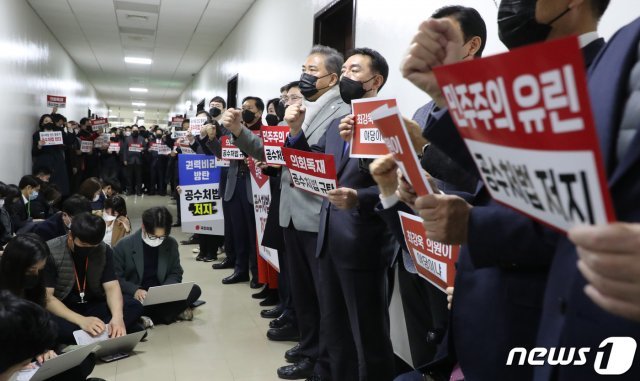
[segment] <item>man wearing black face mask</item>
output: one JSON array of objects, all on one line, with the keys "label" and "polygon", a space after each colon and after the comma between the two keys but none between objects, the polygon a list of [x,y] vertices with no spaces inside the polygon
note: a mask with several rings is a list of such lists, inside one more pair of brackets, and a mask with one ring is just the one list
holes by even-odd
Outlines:
[{"label": "man wearing black face mask", "polygon": [[[416,206],[428,225],[427,234],[433,234],[440,227],[444,233],[438,240],[448,243],[464,245],[460,255],[455,294],[455,307],[452,316],[450,336],[455,344],[457,360],[467,378],[475,378],[480,375],[494,379],[529,379],[534,369],[530,366],[510,367],[494,367],[491,374],[487,376],[486,362],[504,364],[510,350],[514,347],[535,347],[535,329],[540,321],[543,294],[554,248],[558,239],[557,234],[541,227],[527,218],[488,199],[485,192],[477,192],[475,199],[468,203],[455,196],[429,196],[416,200]],[[596,2],[558,2],[544,22],[552,25],[533,28],[536,1],[502,1],[499,13],[500,38],[510,47],[562,36],[579,35],[587,65],[593,60],[603,43],[593,32],[601,15],[591,7]],[[443,51],[440,59],[418,59],[420,47],[412,48],[403,66],[403,76],[432,95],[438,105],[429,116],[431,120],[425,131],[425,137],[463,168],[472,168],[471,172],[477,176],[474,163],[449,116],[438,88],[431,76],[430,67],[455,62],[459,54],[448,48]],[[453,35],[445,26],[429,21],[424,27],[443,37],[452,47]],[[476,349],[489,339],[493,341],[492,358],[479,360]],[[481,309],[494,311],[491,316],[483,314],[482,319],[474,319],[473,324],[460,320],[464,315]],[[428,216],[434,207],[449,211],[446,217],[436,222]],[[464,279],[472,280],[480,277],[492,280],[484,282],[474,281],[474,284],[484,284],[482,288],[466,286]],[[503,299],[496,297],[507,287],[513,296]],[[460,225],[467,228],[460,237]],[[420,69],[418,65],[426,65],[426,69]],[[456,227],[455,231],[444,226]],[[509,316],[527,317],[514,319]],[[512,303],[515,298],[521,303]],[[423,43],[427,41],[415,36]]]},{"label": "man wearing black face mask", "polygon": [[134,125],[132,129],[131,136],[125,138],[123,147],[121,147],[123,164],[127,173],[129,190],[132,195],[134,191],[137,196],[142,196],[142,156],[147,147],[146,141],[140,134],[138,127]]},{"label": "man wearing black face mask", "polygon": [[[331,380],[390,380],[394,374],[394,360],[389,331],[387,270],[394,252],[392,238],[384,221],[375,213],[374,208],[379,201],[377,185],[360,160],[349,158],[349,139],[343,140],[340,134],[339,126],[353,120],[353,114],[342,118],[334,119],[323,136],[317,144],[309,145],[304,132],[299,128],[291,127],[289,143],[292,148],[331,154],[335,157],[337,178],[340,188],[330,191],[321,208],[317,250],[322,291],[320,295],[321,326],[330,360]],[[386,82],[389,68],[384,57],[371,48],[354,49],[342,67],[342,75],[340,81],[340,95],[347,104],[356,99],[375,97]],[[288,109],[284,118],[289,121],[293,113]]]},{"label": "man wearing black face mask", "polygon": [[119,337],[140,329],[136,323],[142,313],[142,304],[129,297],[123,297],[114,268],[112,249],[102,242],[106,226],[102,218],[86,213],[75,216],[70,232],[66,235],[47,242],[51,253],[44,270],[44,276],[47,295],[46,309],[52,314],[58,326],[60,341],[64,343],[74,343],[73,331],[81,329],[93,336],[99,335],[109,327],[110,337]]},{"label": "man wearing black face mask", "polygon": [[[277,369],[279,377],[287,379],[296,379],[308,377],[330,377],[329,362],[321,346],[319,333],[320,323],[320,314],[317,290],[321,288],[316,257],[316,250],[320,220],[319,215],[323,201],[321,197],[315,196],[294,187],[288,169],[283,166],[281,178],[280,226],[284,228],[286,256],[290,272],[291,294],[299,325],[300,344],[287,353],[287,358],[293,359],[297,363]],[[287,112],[291,111],[291,117],[287,124],[294,129],[304,131],[308,144],[316,144],[324,134],[332,120],[349,112],[349,106],[342,101],[339,94],[338,84],[343,58],[336,50],[325,46],[318,45],[313,47],[302,68],[303,72],[299,86],[301,93],[307,98],[303,105],[292,105],[287,108]],[[241,125],[239,111],[229,109],[223,116],[222,121],[232,134],[236,145],[253,157],[261,161],[265,161],[262,141]],[[290,340],[297,337],[290,324],[278,329],[269,330],[268,337],[273,340]]]}]

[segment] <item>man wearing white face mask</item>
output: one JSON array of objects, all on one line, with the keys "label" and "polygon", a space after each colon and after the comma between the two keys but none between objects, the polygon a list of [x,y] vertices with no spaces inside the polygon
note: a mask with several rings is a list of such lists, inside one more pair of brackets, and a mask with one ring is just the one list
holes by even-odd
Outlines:
[{"label": "man wearing white face mask", "polygon": [[[183,270],[180,263],[178,244],[174,238],[169,236],[172,223],[172,216],[166,207],[153,207],[142,213],[142,228],[129,236],[122,239],[114,248],[114,266],[124,295],[132,295],[136,300],[143,302],[147,294],[147,290],[151,287],[180,283],[182,282]],[[191,306],[199,297],[202,290],[195,284],[186,300],[145,307],[143,313],[156,323],[169,324],[177,320],[190,320],[194,317]]]}]

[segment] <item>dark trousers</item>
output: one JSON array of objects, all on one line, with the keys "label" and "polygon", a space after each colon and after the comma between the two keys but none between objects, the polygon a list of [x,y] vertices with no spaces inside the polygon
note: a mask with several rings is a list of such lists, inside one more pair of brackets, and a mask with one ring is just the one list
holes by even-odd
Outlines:
[{"label": "dark trousers", "polygon": [[300,353],[304,356],[316,361],[316,372],[321,376],[328,377],[330,373],[328,360],[326,352],[320,342],[320,308],[317,290],[321,288],[318,265],[318,260],[315,256],[317,241],[317,233],[306,232],[296,230],[291,222],[288,228],[283,229],[286,249],[285,260],[289,270],[292,302],[296,313],[300,335]]},{"label": "dark trousers", "polygon": [[167,161],[167,157],[159,157],[152,159],[150,178],[150,185],[147,187],[150,193],[156,193],[163,196],[166,195],[166,188],[167,184],[166,179]]},{"label": "dark trousers", "polygon": [[186,300],[167,303],[149,306],[144,307],[143,315],[148,316],[156,324],[170,324],[176,321],[178,316],[187,308],[193,304],[201,295],[201,288],[195,283],[189,295]]},{"label": "dark trousers", "polygon": [[95,367],[96,361],[95,354],[92,353],[84,359],[81,364],[56,375],[46,379],[48,381],[86,381],[87,377],[92,373]]},{"label": "dark trousers", "polygon": [[280,269],[278,276],[278,292],[281,306],[285,315],[288,316],[289,321],[297,326],[297,320],[295,316],[295,310],[292,299],[291,293],[290,274],[289,275],[290,270],[286,261],[288,260],[286,257],[287,255],[285,250],[278,250],[278,257]]},{"label": "dark trousers", "polygon": [[392,380],[394,376],[394,356],[390,336],[390,326],[388,308],[387,267],[368,269],[349,269],[337,266],[333,259],[332,255],[349,255],[349,253],[330,253],[325,251],[319,260],[319,270],[321,286],[319,290],[320,308],[322,312],[321,325],[326,348],[329,355],[331,371],[331,379],[336,380],[385,381]]},{"label": "dark trousers", "polygon": [[197,234],[199,246],[200,251],[199,256],[203,257],[207,256],[217,257],[217,253],[219,248],[224,245],[224,239],[222,236],[202,234]]},{"label": "dark trousers", "polygon": [[403,309],[408,333],[409,345],[414,367],[422,366],[432,361],[436,353],[439,342],[431,339],[435,330],[440,331],[443,335],[447,327],[448,315],[446,294],[441,291],[416,274],[409,273],[405,268],[401,259],[398,264],[398,284],[403,304]]},{"label": "dark trousers", "polygon": [[235,248],[233,243],[232,226],[231,221],[233,217],[231,213],[230,206],[230,201],[226,201],[222,200],[222,205],[224,217],[224,228],[225,232],[224,237],[224,244],[225,254],[230,263],[235,264],[236,259]]},{"label": "dark trousers", "polygon": [[251,272],[252,278],[257,279],[257,266],[256,239],[255,216],[253,206],[247,199],[247,192],[245,178],[248,174],[238,176],[233,196],[229,202],[229,210],[231,218],[228,219],[231,225],[231,233],[233,240],[233,247],[236,255],[235,266],[235,271],[241,273]]},{"label": "dark trousers", "polygon": [[[106,324],[110,322],[111,318],[111,313],[106,301],[102,302],[90,302],[83,304],[75,304],[66,306],[73,311],[85,317],[95,317],[100,319]],[[128,333],[137,332],[140,328],[137,323],[143,312],[143,307],[141,303],[127,295],[123,295],[123,312],[124,322]],[[58,342],[64,344],[75,344],[75,339],[73,336],[73,332],[82,328],[62,318],[52,315],[52,318],[56,323],[58,327]]]},{"label": "dark trousers", "polygon": [[134,164],[128,163],[127,165],[128,189],[129,193],[141,193],[142,189],[142,164]]}]

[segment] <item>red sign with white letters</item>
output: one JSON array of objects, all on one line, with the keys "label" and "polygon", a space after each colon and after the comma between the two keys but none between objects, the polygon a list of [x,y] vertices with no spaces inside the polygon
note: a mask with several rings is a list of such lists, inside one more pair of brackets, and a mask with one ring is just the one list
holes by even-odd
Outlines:
[{"label": "red sign with white letters", "polygon": [[287,126],[263,126],[261,129],[264,151],[266,163],[272,165],[285,165],[286,163],[283,156],[281,148],[283,147],[291,129]]},{"label": "red sign with white letters", "polygon": [[66,107],[66,96],[47,95],[47,107],[52,107],[50,108],[56,107],[60,109]]},{"label": "red sign with white letters", "polygon": [[328,197],[328,192],[333,189],[337,189],[336,171],[334,157],[333,155],[303,151],[285,147],[282,150],[286,164],[290,172],[293,186],[314,194],[324,197]]},{"label": "red sign with white letters", "polygon": [[352,113],[354,116],[354,127],[352,137],[350,144],[350,158],[377,158],[389,154],[389,151],[384,141],[380,132],[374,123],[371,117],[371,112],[376,109],[382,106],[397,107],[396,99],[368,98],[352,100]]},{"label": "red sign with white letters", "polygon": [[371,112],[371,116],[374,124],[381,133],[388,149],[393,155],[397,165],[401,170],[405,178],[413,187],[418,196],[423,196],[429,194],[436,193],[431,187],[427,180],[426,176],[423,172],[403,121],[397,107],[390,107],[385,104]]},{"label": "red sign with white letters", "polygon": [[414,263],[419,275],[444,292],[446,288],[454,285],[456,270],[455,264],[458,258],[460,246],[454,245],[448,245],[431,240],[427,236],[422,221],[420,217],[399,211],[399,216],[402,225],[405,241],[411,257]]},{"label": "red sign with white letters", "polygon": [[555,228],[564,231],[577,224],[600,224],[615,221],[614,213],[590,106],[584,64],[577,38],[573,37],[516,49],[508,53],[433,69],[449,106],[449,112],[474,159],[487,188],[495,200]]}]

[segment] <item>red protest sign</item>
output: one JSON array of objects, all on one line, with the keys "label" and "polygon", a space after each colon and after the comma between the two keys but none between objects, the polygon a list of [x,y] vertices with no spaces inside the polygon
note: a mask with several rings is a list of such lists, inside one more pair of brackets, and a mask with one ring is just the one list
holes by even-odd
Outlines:
[{"label": "red protest sign", "polygon": [[517,49],[507,53],[479,60],[433,69],[449,106],[449,112],[474,159],[487,188],[494,199],[548,225],[564,231],[576,224],[600,224],[614,221],[615,218],[590,106],[583,60],[577,38],[569,38]]},{"label": "red protest sign", "polygon": [[423,196],[429,194],[436,193],[431,187],[422,171],[419,161],[411,143],[409,136],[401,116],[398,111],[397,107],[390,107],[384,105],[370,112],[374,124],[381,133],[388,149],[392,153],[397,164],[405,177],[413,187],[418,196]]},{"label": "red protest sign", "polygon": [[98,118],[90,121],[91,126],[93,131],[97,131],[102,128],[108,128],[109,126],[108,120],[104,118]]},{"label": "red protest sign", "polygon": [[354,116],[354,128],[352,138],[350,145],[350,158],[375,158],[383,156],[390,153],[384,141],[380,132],[371,119],[371,112],[376,109],[385,105],[389,107],[397,107],[396,99],[367,98],[352,100],[352,113]]},{"label": "red protest sign", "polygon": [[265,163],[273,165],[285,165],[286,163],[283,156],[281,148],[283,147],[291,129],[287,126],[264,126],[261,128],[265,159]]},{"label": "red protest sign", "polygon": [[221,158],[225,160],[244,160],[245,158],[240,149],[234,145],[230,141],[230,136],[223,136],[220,138],[221,150]]},{"label": "red protest sign", "polygon": [[446,288],[454,285],[456,269],[455,264],[458,258],[460,246],[448,245],[438,242],[430,240],[426,235],[425,230],[420,217],[399,211],[399,216],[402,226],[406,244],[419,275],[444,292]]},{"label": "red protest sign", "polygon": [[54,108],[52,107],[60,108],[58,109],[67,107],[66,106],[66,97],[64,96],[47,95],[47,107]]},{"label": "red protest sign", "polygon": [[314,194],[324,197],[328,197],[328,192],[333,189],[337,189],[336,171],[334,157],[333,155],[302,151],[283,146],[282,150],[286,163],[291,175],[293,186]]}]

